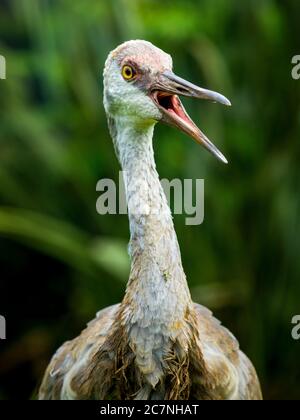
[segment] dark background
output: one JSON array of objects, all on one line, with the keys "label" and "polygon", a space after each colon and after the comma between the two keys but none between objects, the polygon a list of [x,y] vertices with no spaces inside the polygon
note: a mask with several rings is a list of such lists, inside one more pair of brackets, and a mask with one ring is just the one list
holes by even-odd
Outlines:
[{"label": "dark background", "polygon": [[291,318],[300,312],[300,269],[299,168],[300,82],[291,78],[291,57],[300,53],[299,36],[300,5],[298,0],[251,0],[243,1],[213,0],[186,1],[14,0],[0,3],[0,53],[7,59],[7,80],[0,80],[0,312],[7,320],[7,341],[0,341],[0,399],[26,399],[35,397],[36,389],[51,355],[62,342],[77,335],[98,309],[121,300],[124,291],[129,265],[125,249],[129,236],[127,216],[98,216],[95,207],[97,197],[96,182],[103,177],[118,179],[119,168],[108,132],[102,102],[102,68],[108,52],[127,39],[146,39],[172,54],[177,74],[198,84],[221,92],[232,100],[233,106],[230,110],[212,104],[183,100],[194,119],[231,161],[229,166],[223,165],[179,132],[159,125],[155,133],[155,147],[157,163],[161,178],[205,178],[205,223],[195,227],[185,225],[185,216],[176,216],[175,221],[185,269],[194,300],[208,306],[238,338],[242,347],[257,367],[266,399],[300,399],[299,342],[291,339]]}]

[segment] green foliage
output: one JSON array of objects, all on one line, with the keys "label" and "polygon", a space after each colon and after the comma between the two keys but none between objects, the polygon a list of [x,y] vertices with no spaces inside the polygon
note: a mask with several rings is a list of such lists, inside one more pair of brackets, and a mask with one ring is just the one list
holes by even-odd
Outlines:
[{"label": "green foliage", "polygon": [[[7,59],[7,81],[0,80],[1,123],[0,128],[0,255],[1,266],[0,313],[7,314],[9,339],[1,347],[0,373],[5,379],[0,388],[0,398],[29,398],[50,356],[57,345],[77,334],[96,311],[121,299],[128,274],[126,243],[128,239],[128,222],[126,216],[98,216],[95,209],[97,180],[106,177],[118,179],[118,166],[108,132],[102,102],[102,68],[108,52],[124,40],[140,38],[149,40],[172,54],[176,72],[189,80],[222,93],[232,100],[234,106],[230,109],[186,99],[186,107],[199,125],[228,157],[231,164],[225,168],[181,133],[166,127],[157,127],[155,145],[158,168],[162,178],[205,178],[205,223],[198,227],[184,226],[184,216],[175,216],[175,222],[187,275],[194,299],[209,306],[238,337],[243,348],[255,362],[262,379],[266,396],[270,398],[299,398],[299,344],[290,338],[292,316],[299,313],[300,276],[299,165],[300,83],[291,79],[291,56],[300,53],[298,22],[300,10],[298,0],[252,0],[187,0],[183,1],[127,0],[63,0],[59,1],[13,0],[0,7],[0,53]],[[26,282],[26,295],[23,300],[17,292]],[[19,383],[18,392],[13,386],[14,380]]]}]

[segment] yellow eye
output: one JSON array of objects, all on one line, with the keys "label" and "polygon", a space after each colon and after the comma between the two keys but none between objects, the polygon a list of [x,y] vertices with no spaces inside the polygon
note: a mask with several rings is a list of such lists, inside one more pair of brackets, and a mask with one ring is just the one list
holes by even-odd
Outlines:
[{"label": "yellow eye", "polygon": [[124,65],[122,69],[122,75],[125,80],[129,80],[135,77],[135,73],[134,69],[130,66],[128,65]]}]

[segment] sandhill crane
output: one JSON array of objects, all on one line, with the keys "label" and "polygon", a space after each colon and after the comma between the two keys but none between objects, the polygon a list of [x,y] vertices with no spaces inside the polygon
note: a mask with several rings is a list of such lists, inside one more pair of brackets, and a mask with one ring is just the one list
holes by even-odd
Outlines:
[{"label": "sandhill crane", "polygon": [[120,303],[101,310],[97,316],[77,338],[64,344],[55,354],[45,374],[39,393],[39,399],[144,399],[253,400],[262,398],[259,382],[254,368],[249,360],[239,349],[238,343],[231,333],[214,318],[209,310],[192,301],[182,265],[180,252],[169,208],[161,186],[155,164],[152,143],[153,132],[156,122],[161,121],[180,129],[206,148],[221,161],[228,162],[221,153],[197,127],[186,113],[178,95],[210,100],[226,105],[231,104],[223,95],[197,87],[172,73],[172,60],[170,56],[147,41],[136,40],[125,42],[109,54],[104,68],[104,104],[110,132],[120,164],[123,170],[131,234],[129,250],[131,258],[131,269],[124,300]]}]

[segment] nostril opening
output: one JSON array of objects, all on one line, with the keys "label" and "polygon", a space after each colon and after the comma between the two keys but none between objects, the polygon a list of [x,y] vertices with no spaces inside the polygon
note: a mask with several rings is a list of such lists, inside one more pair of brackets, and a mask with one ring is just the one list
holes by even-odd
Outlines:
[{"label": "nostril opening", "polygon": [[183,94],[187,94],[190,92],[188,90],[182,87],[178,86],[176,89],[177,91]]}]

